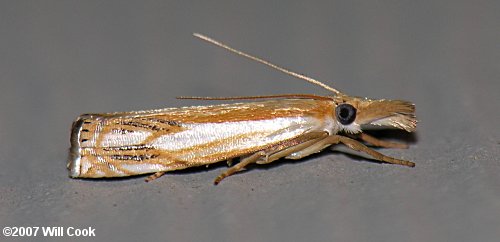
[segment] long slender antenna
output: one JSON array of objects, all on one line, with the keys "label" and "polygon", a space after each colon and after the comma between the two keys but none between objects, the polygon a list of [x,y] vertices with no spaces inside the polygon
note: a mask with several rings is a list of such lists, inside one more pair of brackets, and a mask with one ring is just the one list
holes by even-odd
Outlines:
[{"label": "long slender antenna", "polygon": [[194,33],[193,35],[201,39],[230,51],[241,56],[245,57],[263,64],[297,78],[302,79],[306,81],[319,86],[325,89],[333,92],[336,94],[340,94],[340,91],[337,90],[321,82],[307,76],[290,71],[282,67],[276,65],[264,60],[253,56],[238,50],[232,48],[220,42],[198,33]]},{"label": "long slender antenna", "polygon": [[328,96],[321,96],[309,94],[276,94],[278,95],[274,95],[252,96],[244,96],[222,97],[210,97],[188,96],[180,96],[175,98],[180,99],[202,100],[242,100],[263,99],[267,99],[288,98],[304,99],[325,100],[333,100],[333,98]]}]

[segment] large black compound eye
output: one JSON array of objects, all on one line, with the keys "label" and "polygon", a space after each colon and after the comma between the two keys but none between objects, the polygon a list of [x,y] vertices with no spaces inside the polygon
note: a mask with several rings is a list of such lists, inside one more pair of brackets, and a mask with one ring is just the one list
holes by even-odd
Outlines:
[{"label": "large black compound eye", "polygon": [[338,105],[336,108],[336,117],[339,122],[344,125],[348,125],[352,123],[355,120],[356,116],[356,110],[352,105],[343,103],[343,104]]}]

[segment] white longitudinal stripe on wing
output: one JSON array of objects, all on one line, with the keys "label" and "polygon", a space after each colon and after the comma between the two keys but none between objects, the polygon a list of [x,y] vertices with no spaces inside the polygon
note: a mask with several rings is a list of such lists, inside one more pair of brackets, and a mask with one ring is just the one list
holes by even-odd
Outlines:
[{"label": "white longitudinal stripe on wing", "polygon": [[[300,117],[292,117],[288,118],[279,118],[268,120],[246,121],[219,123],[183,124],[187,129],[177,133],[161,136],[150,144],[159,149],[174,151],[212,142],[219,140],[246,134],[258,132],[260,137],[267,137],[263,139],[245,142],[244,146],[261,145],[275,142],[289,138],[294,137],[303,132],[314,127],[316,119]],[[230,146],[232,144],[225,144]]]},{"label": "white longitudinal stripe on wing", "polygon": [[123,146],[136,145],[140,144],[148,137],[153,133],[149,131],[134,131],[132,132],[123,134],[110,132],[102,135],[104,136],[100,145],[104,147],[112,147]]},{"label": "white longitudinal stripe on wing", "polygon": [[144,163],[146,164],[123,164],[120,166],[121,168],[133,173],[134,174],[140,174],[144,173],[157,172],[166,169],[164,165],[156,164],[150,164]]}]

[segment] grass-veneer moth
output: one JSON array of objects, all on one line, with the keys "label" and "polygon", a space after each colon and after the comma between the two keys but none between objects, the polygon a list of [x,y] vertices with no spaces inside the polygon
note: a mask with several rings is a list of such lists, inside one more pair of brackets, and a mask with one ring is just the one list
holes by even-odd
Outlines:
[{"label": "grass-veneer moth", "polygon": [[72,125],[70,156],[68,166],[70,178],[93,178],[120,177],[152,173],[145,181],[151,181],[169,171],[207,165],[240,157],[240,161],[223,172],[215,179],[214,184],[252,164],[266,164],[282,158],[297,159],[319,152],[332,145],[341,143],[354,150],[365,153],[376,160],[388,163],[414,167],[414,162],[393,158],[382,154],[364,145],[393,148],[407,148],[406,144],[384,141],[363,133],[363,128],[367,125],[385,126],[412,132],[416,127],[415,106],[410,102],[398,100],[372,99],[350,96],[309,77],[290,71],[261,59],[232,48],[222,43],[200,34],[194,34],[196,37],[235,53],[321,87],[331,92],[331,95],[289,94],[279,95],[219,98],[199,97],[180,97],[185,98],[208,100],[247,100],[246,102],[218,105],[170,108],[145,111],[106,113],[102,114],[82,114]]}]

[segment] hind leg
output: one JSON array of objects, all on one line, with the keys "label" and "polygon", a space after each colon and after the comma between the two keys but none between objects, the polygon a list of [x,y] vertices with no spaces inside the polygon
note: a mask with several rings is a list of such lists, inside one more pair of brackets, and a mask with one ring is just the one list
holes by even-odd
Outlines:
[{"label": "hind leg", "polygon": [[157,172],[149,176],[145,179],[145,182],[149,182],[154,180],[162,176],[167,172],[165,171],[160,171],[162,172]]},{"label": "hind leg", "polygon": [[244,169],[244,167],[248,165],[256,162],[256,161],[267,154],[263,151],[259,151],[259,152],[253,154],[243,159],[237,164],[229,168],[222,173],[214,180],[214,184],[216,185],[226,177],[227,177],[231,175]]}]

